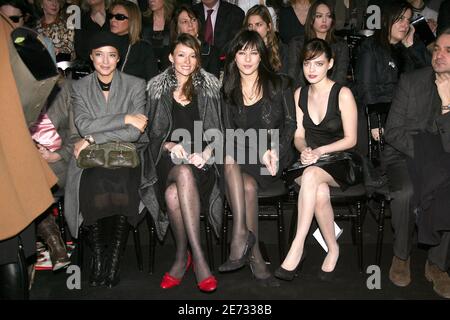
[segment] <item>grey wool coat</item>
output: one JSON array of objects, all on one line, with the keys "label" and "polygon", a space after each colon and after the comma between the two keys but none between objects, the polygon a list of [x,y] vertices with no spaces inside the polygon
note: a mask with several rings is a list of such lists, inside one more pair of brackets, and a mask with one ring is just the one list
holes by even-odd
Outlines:
[{"label": "grey wool coat", "polygon": [[[108,102],[104,98],[95,72],[73,83],[72,97],[74,121],[77,132],[72,133],[81,137],[91,134],[97,144],[116,141],[134,142],[141,156],[141,167],[145,166],[142,155],[148,143],[147,135],[143,134],[134,126],[125,124],[124,119],[126,114],[147,114],[145,80],[116,71],[114,75],[109,93]],[[65,208],[64,212],[70,232],[74,237],[78,237],[78,229],[83,220],[82,214],[79,210],[79,187],[83,169],[78,168],[75,157],[72,156],[69,163],[65,191]]]},{"label": "grey wool coat", "polygon": [[[161,156],[163,144],[167,141],[168,136],[172,129],[172,110],[173,92],[177,86],[177,79],[171,66],[164,72],[150,80],[147,87],[148,92],[149,120],[148,132],[149,138],[149,147],[146,151],[146,168],[145,181],[141,182],[141,193],[142,199],[154,221],[158,237],[162,240],[166,233],[169,222],[168,216],[161,208],[158,198],[158,180],[156,170],[156,166]],[[208,144],[214,139],[208,134],[208,129],[214,129],[221,134],[223,133],[220,104],[220,87],[219,82],[215,76],[201,69],[193,78],[194,89],[197,98],[199,113],[203,123],[203,137]],[[217,180],[209,198],[209,210],[208,219],[218,237],[222,221],[223,203],[222,193],[219,185],[221,166],[214,165]]]}]

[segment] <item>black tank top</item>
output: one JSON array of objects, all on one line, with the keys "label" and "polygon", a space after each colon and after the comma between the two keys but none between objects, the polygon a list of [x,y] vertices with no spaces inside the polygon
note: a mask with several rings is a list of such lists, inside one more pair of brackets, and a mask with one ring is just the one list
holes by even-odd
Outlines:
[{"label": "black tank top", "polygon": [[340,84],[335,83],[332,88],[329,96],[326,114],[322,121],[317,125],[311,120],[308,110],[308,96],[310,85],[303,87],[300,93],[299,106],[303,112],[303,124],[305,131],[305,136],[308,147],[314,149],[321,146],[330,144],[343,138],[344,136],[341,114],[339,107],[339,93],[342,87]]}]

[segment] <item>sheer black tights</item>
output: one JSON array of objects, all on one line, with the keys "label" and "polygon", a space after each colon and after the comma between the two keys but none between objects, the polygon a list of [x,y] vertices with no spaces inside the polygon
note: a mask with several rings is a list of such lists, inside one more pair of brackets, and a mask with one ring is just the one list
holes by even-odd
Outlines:
[{"label": "sheer black tights", "polygon": [[211,272],[201,247],[200,234],[200,197],[192,170],[194,169],[187,165],[177,165],[170,170],[168,178],[168,186],[165,192],[165,197],[170,224],[175,238],[176,246],[176,255],[174,264],[169,272],[173,277],[180,278],[184,275],[186,268],[188,244],[191,248],[195,274],[198,282],[210,276]]},{"label": "sheer black tights", "polygon": [[226,190],[227,198],[233,214],[233,223],[232,236],[230,250],[230,260],[236,260],[242,256],[249,230],[253,232],[256,238],[256,243],[253,248],[250,262],[252,271],[256,278],[264,279],[270,276],[270,272],[260,252],[258,241],[258,200],[257,196],[258,188],[257,183],[254,178],[247,174],[242,172],[238,164],[232,163],[228,160],[224,167],[225,172]]}]

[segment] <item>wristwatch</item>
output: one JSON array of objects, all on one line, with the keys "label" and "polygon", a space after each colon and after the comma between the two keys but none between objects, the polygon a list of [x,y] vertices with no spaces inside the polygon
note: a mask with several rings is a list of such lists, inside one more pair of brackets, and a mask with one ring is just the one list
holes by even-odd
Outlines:
[{"label": "wristwatch", "polygon": [[450,104],[448,105],[444,106],[446,105],[442,106],[441,107],[441,108],[443,111],[450,110]]},{"label": "wristwatch", "polygon": [[95,144],[95,140],[94,139],[91,135],[88,135],[83,138],[90,144],[90,145]]}]

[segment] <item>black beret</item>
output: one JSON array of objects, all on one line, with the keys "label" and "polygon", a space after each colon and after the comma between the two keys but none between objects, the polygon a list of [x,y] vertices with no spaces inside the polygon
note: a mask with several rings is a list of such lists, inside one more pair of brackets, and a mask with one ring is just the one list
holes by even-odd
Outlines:
[{"label": "black beret", "polygon": [[91,51],[98,48],[106,46],[110,46],[115,47],[119,52],[120,50],[120,37],[113,33],[109,31],[99,31],[92,36],[90,40],[89,46],[89,50]]}]

